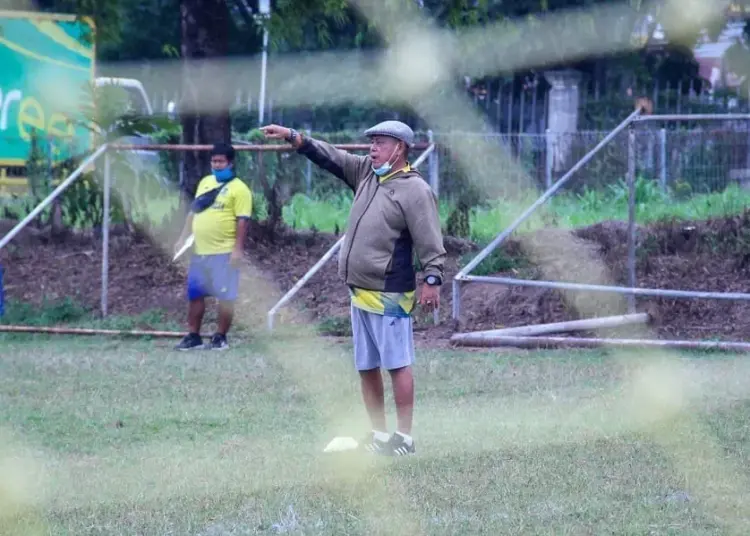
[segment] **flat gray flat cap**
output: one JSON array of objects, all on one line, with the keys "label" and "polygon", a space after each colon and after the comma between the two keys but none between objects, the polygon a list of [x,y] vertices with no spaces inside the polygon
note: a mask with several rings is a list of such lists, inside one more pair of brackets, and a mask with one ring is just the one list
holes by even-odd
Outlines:
[{"label": "flat gray flat cap", "polygon": [[395,138],[406,143],[407,147],[412,147],[414,143],[414,134],[411,128],[403,122],[393,120],[389,120],[380,123],[366,130],[364,134],[368,137],[379,136],[387,136]]}]

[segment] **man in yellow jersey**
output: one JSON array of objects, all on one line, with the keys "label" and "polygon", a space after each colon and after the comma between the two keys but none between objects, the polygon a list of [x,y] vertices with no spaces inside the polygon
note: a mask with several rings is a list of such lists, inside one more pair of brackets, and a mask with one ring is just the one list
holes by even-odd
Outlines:
[{"label": "man in yellow jersey", "polygon": [[[184,242],[192,230],[194,237],[194,249],[189,268],[187,280],[187,295],[189,303],[188,318],[189,332],[177,346],[177,350],[189,350],[203,348],[222,350],[228,348],[226,335],[231,325],[238,288],[239,276],[238,268],[243,256],[244,243],[252,210],[252,193],[248,186],[234,174],[234,153],[232,145],[215,144],[211,154],[212,174],[205,177],[199,183],[193,203],[177,247]],[[218,326],[209,343],[205,347],[200,332],[205,309],[205,296],[214,296],[219,302]]]},{"label": "man in yellow jersey", "polygon": [[[311,161],[343,180],[355,193],[345,239],[339,254],[339,273],[350,289],[355,366],[360,374],[362,394],[372,425],[372,432],[363,443],[364,450],[395,456],[415,453],[415,445],[411,434],[414,397],[412,366],[414,359],[413,325],[411,315],[415,305],[416,275],[414,260],[415,252],[424,276],[420,290],[419,303],[428,310],[438,306],[446,253],[444,248],[436,196],[417,170],[411,168],[408,162],[408,149],[414,145],[414,135],[411,128],[399,121],[385,121],[364,132],[371,140],[369,155],[361,156],[351,154],[282,126],[270,125],[262,129],[268,138],[286,140]],[[390,371],[397,413],[397,429],[392,435],[387,432],[384,405],[384,389],[380,368]]]}]

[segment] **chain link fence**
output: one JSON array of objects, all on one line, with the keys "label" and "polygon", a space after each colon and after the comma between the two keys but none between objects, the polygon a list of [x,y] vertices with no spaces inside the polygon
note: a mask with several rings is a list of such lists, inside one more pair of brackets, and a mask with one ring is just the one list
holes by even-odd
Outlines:
[{"label": "chain link fence", "polygon": [[[743,186],[750,178],[750,124],[729,125],[708,125],[688,130],[669,128],[652,128],[636,127],[636,144],[635,148],[636,174],[642,180],[654,180],[664,192],[684,197],[693,194],[720,192],[733,185]],[[448,148],[454,136],[470,136],[483,140],[515,160],[522,173],[505,169],[497,169],[497,180],[521,186],[530,178],[539,189],[547,189],[608,134],[604,131],[582,131],[564,135],[542,134],[494,134],[454,133],[434,136],[438,144],[440,188],[441,197],[447,200],[454,199],[461,194],[462,181],[455,179],[466,174]],[[625,181],[628,161],[628,135],[624,133],[616,137],[596,154],[575,176],[565,190],[580,193],[587,191],[605,191],[610,187]]]}]

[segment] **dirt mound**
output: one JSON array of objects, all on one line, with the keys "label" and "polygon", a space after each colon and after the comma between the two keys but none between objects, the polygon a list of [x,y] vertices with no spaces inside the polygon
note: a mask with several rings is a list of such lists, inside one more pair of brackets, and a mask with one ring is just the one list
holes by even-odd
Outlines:
[{"label": "dirt mound", "polygon": [[[66,241],[56,243],[30,229],[18,242],[13,241],[0,252],[0,262],[5,268],[4,283],[7,299],[39,305],[68,298],[92,310],[100,308],[102,249],[101,240],[88,235],[72,235]],[[120,235],[115,233],[110,239],[108,302],[109,313],[117,315],[129,315],[157,309],[164,309],[170,317],[176,318],[184,312],[184,275],[178,266],[171,263],[163,251],[150,239],[136,235]]]},{"label": "dirt mound", "polygon": [[[637,229],[637,283],[639,287],[745,292],[750,274],[750,215],[700,222],[667,222]],[[462,321],[459,327],[451,321],[452,301],[451,284],[443,287],[439,326],[435,326],[431,315],[416,314],[415,323],[418,338],[444,341],[457,330],[465,331],[569,320],[597,314],[619,314],[625,312],[624,298],[604,293],[563,292],[539,288],[471,283],[462,287]],[[573,231],[549,230],[509,241],[501,247],[502,267],[496,275],[525,279],[545,279],[626,285],[627,226],[622,222],[605,222]],[[35,303],[69,297],[96,311],[100,301],[101,241],[90,235],[72,235],[60,244],[41,231],[27,230],[0,253],[0,263],[4,264],[7,297]],[[117,230],[111,241],[110,310],[113,314],[132,314],[159,308],[178,321],[184,321],[184,267],[169,262],[170,252],[163,252],[152,239]],[[750,338],[750,303],[737,301],[637,298],[637,310],[652,313],[656,336],[673,338],[742,340]],[[276,236],[258,223],[252,225],[247,244],[249,261],[276,285],[279,294],[288,291],[340,237],[326,233],[287,231]],[[348,292],[337,275],[335,255],[297,294],[290,305],[311,321],[345,328],[349,305]],[[478,250],[471,242],[446,237],[449,258],[446,267],[447,280],[453,278],[467,254]],[[0,231],[10,230],[12,222],[0,222]]]},{"label": "dirt mound", "polygon": [[[648,227],[637,227],[636,284],[642,288],[748,293],[747,279],[750,274],[750,212],[738,216],[699,222],[667,221]],[[604,314],[621,314],[626,312],[624,300],[608,294],[589,292],[570,292],[566,294],[556,290],[471,284],[467,287],[461,304],[467,318],[465,331],[579,319],[582,311]],[[560,247],[566,241],[559,230],[553,231],[554,240],[538,238],[549,231],[528,237],[522,242],[512,242],[505,251],[510,255],[526,255],[541,242],[546,249],[545,269],[535,262],[520,275],[515,271],[503,272],[497,275],[530,279],[548,279],[587,283],[611,283],[627,287],[627,224],[623,222],[605,222],[573,231],[570,235],[589,244],[584,250],[594,251],[604,262],[608,274],[581,273],[591,265],[565,253]],[[639,297],[636,301],[637,310],[651,313],[655,334],[660,338],[700,339],[718,337],[727,340],[747,340],[750,336],[750,302],[700,299],[649,298]],[[607,276],[606,280],[596,281],[596,275]]]}]

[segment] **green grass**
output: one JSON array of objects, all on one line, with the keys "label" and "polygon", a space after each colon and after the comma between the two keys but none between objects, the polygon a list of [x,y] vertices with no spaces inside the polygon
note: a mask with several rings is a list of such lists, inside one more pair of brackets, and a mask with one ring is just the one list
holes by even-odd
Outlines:
[{"label": "green grass", "polygon": [[[636,218],[639,223],[645,224],[666,219],[697,220],[739,214],[750,205],[750,192],[733,185],[721,192],[672,195],[663,193],[655,181],[639,178],[637,182],[637,199]],[[537,211],[520,229],[522,233],[545,227],[576,228],[607,220],[627,221],[627,189],[621,179],[604,191],[585,190],[582,194],[562,193],[553,197],[542,210]],[[315,229],[322,232],[345,232],[352,199],[351,193],[347,191],[325,199],[312,198],[302,194],[295,195],[283,208],[283,221],[293,229]],[[512,222],[537,199],[539,192],[534,192],[523,198],[510,200],[500,199],[487,202],[484,206],[474,208],[470,213],[471,239],[479,243],[487,243]],[[173,198],[148,198],[145,204],[137,209],[136,222],[148,220],[157,225],[177,207],[177,196]],[[4,208],[13,217],[22,218],[33,208],[27,198],[14,199],[0,199],[0,213]],[[254,193],[254,215],[262,221],[267,217],[267,202],[258,191]],[[453,208],[452,204],[444,200],[439,207],[441,221],[444,227]]]},{"label": "green grass", "polygon": [[[715,217],[737,215],[750,206],[750,192],[733,185],[721,192],[698,194],[682,199],[662,193],[654,181],[638,180],[636,191],[636,222],[643,224],[651,223],[667,219],[688,220],[703,220]],[[522,230],[529,231],[545,226],[552,226],[564,228],[574,228],[591,225],[606,220],[628,221],[628,194],[624,184],[619,183],[604,193],[588,191],[578,195],[557,195],[550,200],[546,211],[540,211],[538,217],[532,217]],[[475,212],[471,222],[479,242],[489,240],[519,216],[536,199],[530,198],[521,203],[495,202],[491,208]]]},{"label": "green grass", "polygon": [[[637,200],[636,217],[638,222],[644,224],[672,218],[680,220],[703,220],[708,218],[738,214],[750,205],[750,192],[734,185],[721,192],[698,194],[682,199],[662,194],[654,181],[639,180],[637,184]],[[621,182],[604,192],[586,191],[582,194],[558,194],[550,200],[544,210],[540,210],[521,227],[520,231],[531,231],[544,227],[578,228],[607,220],[627,221],[627,190]],[[333,232],[335,228],[345,231],[351,200],[349,195],[329,200],[315,200],[299,194],[284,209],[284,222],[297,228],[315,228],[324,232]],[[472,209],[470,220],[472,239],[479,243],[487,243],[502,230],[507,227],[527,208],[537,199],[535,194],[523,199],[490,201],[485,207]],[[448,202],[442,202],[440,206],[441,221],[444,227],[452,208]]]},{"label": "green grass", "polygon": [[747,533],[745,510],[749,448],[746,357],[684,355],[669,361],[650,355],[615,356],[604,352],[479,352],[420,350],[416,370],[418,394],[415,425],[418,455],[410,459],[382,460],[348,454],[324,455],[320,450],[335,435],[358,435],[366,429],[348,344],[326,343],[297,334],[280,333],[272,340],[260,337],[223,353],[173,353],[170,342],[35,337],[0,340],[0,522],[9,534],[96,535],[125,534],[237,535],[242,534],[665,534],[697,535]]},{"label": "green grass", "polygon": [[157,309],[145,311],[136,315],[109,315],[105,318],[101,318],[98,311],[90,310],[71,298],[66,298],[58,300],[47,302],[38,305],[9,299],[5,304],[4,314],[0,318],[0,325],[51,326],[58,326],[62,325],[73,327],[118,330],[133,330],[146,328],[156,330],[182,330],[184,326],[179,325],[170,318],[166,311]]}]

